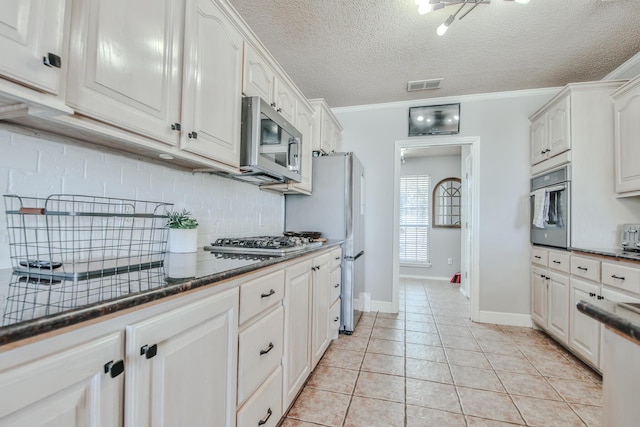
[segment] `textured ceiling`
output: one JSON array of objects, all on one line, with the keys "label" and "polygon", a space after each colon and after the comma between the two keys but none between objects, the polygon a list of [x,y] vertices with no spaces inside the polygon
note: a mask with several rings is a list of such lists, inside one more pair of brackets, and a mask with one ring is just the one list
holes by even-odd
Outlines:
[{"label": "textured ceiling", "polygon": [[[640,0],[531,0],[527,6],[510,1],[494,0],[489,4],[480,5],[463,19],[455,21],[443,37],[436,36],[435,30],[456,8],[452,6],[426,15],[419,15],[414,0],[229,0],[289,75],[308,98],[325,98],[331,107],[335,107],[471,94],[560,86],[573,82],[599,80],[640,50]],[[407,81],[444,77],[440,90],[407,92]]]}]

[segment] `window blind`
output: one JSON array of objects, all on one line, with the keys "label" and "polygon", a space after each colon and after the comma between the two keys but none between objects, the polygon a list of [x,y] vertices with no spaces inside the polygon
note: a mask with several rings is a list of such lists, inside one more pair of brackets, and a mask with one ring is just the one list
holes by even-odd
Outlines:
[{"label": "window blind", "polygon": [[429,254],[429,219],[430,205],[429,201],[430,193],[430,177],[427,175],[413,175],[409,176],[401,176],[400,182],[400,263],[407,263],[428,264],[430,259]]}]

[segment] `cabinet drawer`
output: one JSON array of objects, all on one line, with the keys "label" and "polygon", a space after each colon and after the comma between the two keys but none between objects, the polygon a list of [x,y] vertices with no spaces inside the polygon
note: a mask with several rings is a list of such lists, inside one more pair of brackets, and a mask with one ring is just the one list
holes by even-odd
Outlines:
[{"label": "cabinet drawer", "polygon": [[341,265],[342,257],[342,249],[343,248],[340,247],[333,249],[330,254],[331,258],[330,268],[334,268]]},{"label": "cabinet drawer", "polygon": [[572,255],[571,258],[571,275],[577,276],[597,282],[601,281],[600,280],[600,261],[588,258]]},{"label": "cabinet drawer", "polygon": [[273,369],[280,364],[283,352],[283,315],[284,311],[282,307],[278,308],[241,333],[239,337],[238,378],[238,403],[243,402],[264,380]]},{"label": "cabinet drawer", "polygon": [[241,324],[270,307],[274,306],[282,300],[284,295],[284,282],[285,278],[284,269],[243,284],[240,288],[240,307],[239,322]]},{"label": "cabinet drawer", "polygon": [[570,254],[566,252],[548,251],[548,264],[549,268],[558,271],[568,273],[570,272]]},{"label": "cabinet drawer", "polygon": [[640,293],[640,268],[630,266],[619,263],[614,263],[602,262],[602,283],[611,286],[626,290],[630,292]]},{"label": "cabinet drawer", "polygon": [[271,427],[275,427],[278,423],[282,415],[282,368],[279,366],[260,387],[237,413],[237,427],[254,427],[258,426]]},{"label": "cabinet drawer", "polygon": [[332,303],[340,297],[341,293],[341,281],[342,277],[341,276],[342,271],[339,267],[332,270],[330,276],[330,282],[331,290],[330,303]]},{"label": "cabinet drawer", "polygon": [[546,266],[548,265],[548,250],[535,247],[532,247],[531,252],[531,262],[539,265]]},{"label": "cabinet drawer", "polygon": [[338,338],[339,330],[341,322],[340,323],[341,315],[341,299],[338,298],[329,309],[329,330],[328,334],[330,339],[334,339]]}]

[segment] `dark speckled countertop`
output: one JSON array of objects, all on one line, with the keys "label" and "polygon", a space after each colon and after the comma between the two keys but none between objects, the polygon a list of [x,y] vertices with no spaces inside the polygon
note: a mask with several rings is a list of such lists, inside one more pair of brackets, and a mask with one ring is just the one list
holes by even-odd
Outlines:
[{"label": "dark speckled countertop", "polygon": [[579,252],[592,255],[596,255],[614,258],[620,261],[635,261],[640,262],[640,252],[634,251],[625,251],[621,249],[613,248],[580,248],[574,247],[569,249],[575,252]]},{"label": "dark speckled countertop", "polygon": [[640,307],[630,306],[624,303],[617,303],[605,300],[595,301],[588,301],[580,300],[577,305],[578,310],[602,323],[606,326],[616,331],[621,335],[624,336],[640,345]]},{"label": "dark speckled countertop", "polygon": [[100,317],[112,313],[141,305],[193,289],[206,286],[318,251],[340,245],[342,241],[333,241],[318,247],[295,252],[282,256],[225,256],[200,249],[196,253],[182,254],[167,253],[163,267],[80,281],[66,280],[45,280],[12,273],[11,269],[0,270],[0,310],[2,317],[0,328],[0,345],[6,344]]}]

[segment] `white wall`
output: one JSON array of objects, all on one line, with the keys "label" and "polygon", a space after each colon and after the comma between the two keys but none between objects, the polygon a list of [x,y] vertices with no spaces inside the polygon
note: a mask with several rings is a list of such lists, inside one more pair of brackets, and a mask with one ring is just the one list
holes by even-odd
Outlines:
[{"label": "white wall", "polygon": [[[526,314],[530,312],[528,199],[530,170],[529,149],[529,116],[550,99],[558,90],[538,90],[479,96],[471,96],[454,99],[433,99],[414,102],[410,105],[433,105],[451,102],[461,102],[461,127],[459,136],[480,136],[480,168],[474,174],[480,177],[479,212],[479,306],[481,311]],[[366,291],[371,293],[372,301],[392,302],[393,173],[395,140],[407,140],[408,103],[334,109],[334,113],[343,125],[343,150],[355,152],[363,162],[367,175],[366,201],[369,213],[365,219],[366,246],[365,269]]]},{"label": "white wall", "polygon": [[[451,278],[455,273],[460,271],[461,253],[461,237],[460,228],[437,228],[430,227],[429,246],[431,267],[400,266],[400,275],[418,276],[425,277]],[[431,175],[431,194],[429,198],[432,204],[433,188],[443,179],[451,177],[461,178],[461,156],[435,156],[433,157],[409,157],[401,167],[400,172],[401,176],[410,175]],[[452,264],[448,265],[448,258],[452,258]]]},{"label": "white wall", "polygon": [[[26,196],[44,196],[57,193],[78,194],[170,202],[175,204],[174,209],[186,208],[199,220],[198,245],[203,246],[212,242],[218,237],[281,234],[284,229],[284,196],[258,190],[257,186],[209,174],[185,172],[83,146],[50,141],[41,138],[14,133],[0,123],[0,188],[4,194],[14,194]],[[6,219],[2,208],[0,215],[0,268],[6,268],[10,266]]]}]

